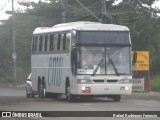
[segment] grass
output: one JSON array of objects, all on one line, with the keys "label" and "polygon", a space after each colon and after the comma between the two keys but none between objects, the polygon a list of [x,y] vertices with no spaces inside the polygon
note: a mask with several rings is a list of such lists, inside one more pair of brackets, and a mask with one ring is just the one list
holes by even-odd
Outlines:
[{"label": "grass", "polygon": [[150,80],[151,87],[151,91],[156,92],[160,92],[160,75],[156,75],[152,77],[151,78],[151,82]]}]

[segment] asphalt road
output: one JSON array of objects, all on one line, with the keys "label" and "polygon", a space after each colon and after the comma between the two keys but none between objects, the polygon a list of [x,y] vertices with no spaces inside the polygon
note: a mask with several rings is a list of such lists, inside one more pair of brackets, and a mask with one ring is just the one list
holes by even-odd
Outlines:
[{"label": "asphalt road", "polygon": [[[47,98],[45,99],[41,99],[37,97],[33,99],[27,99],[25,96],[25,91],[24,87],[0,87],[0,111],[160,111],[160,93],[140,93],[124,96],[122,96],[122,100],[119,102],[113,102],[113,101],[106,98],[83,99],[79,99],[75,102],[74,103],[70,103],[65,100],[64,96],[60,97],[57,99],[51,99]],[[160,118],[139,118],[135,117],[131,118],[123,118],[119,117],[115,118],[103,117],[56,117],[50,118],[52,117],[48,118],[6,118],[0,118],[0,120],[2,119],[7,120],[31,120],[35,119],[46,120],[76,120],[82,120],[80,119],[87,120],[142,120],[140,119],[147,120],[160,120]]]}]

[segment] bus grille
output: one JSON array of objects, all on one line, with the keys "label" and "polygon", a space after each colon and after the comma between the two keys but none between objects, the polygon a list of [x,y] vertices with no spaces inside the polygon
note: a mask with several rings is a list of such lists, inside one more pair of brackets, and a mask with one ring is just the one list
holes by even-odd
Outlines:
[{"label": "bus grille", "polygon": [[117,80],[107,80],[107,82],[113,82],[111,83],[118,82],[118,80]]},{"label": "bus grille", "polygon": [[118,80],[110,80],[112,79],[106,80],[101,79],[92,80],[95,82],[104,83],[102,82],[113,83],[118,82]]},{"label": "bus grille", "polygon": [[99,80],[97,79],[92,81],[97,82],[104,82],[104,80],[100,80],[99,78]]}]

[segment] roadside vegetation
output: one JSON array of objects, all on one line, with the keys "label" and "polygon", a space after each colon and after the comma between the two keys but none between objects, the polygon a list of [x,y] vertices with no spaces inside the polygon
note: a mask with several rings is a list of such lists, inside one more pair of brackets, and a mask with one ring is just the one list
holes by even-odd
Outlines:
[{"label": "roadside vegetation", "polygon": [[[132,44],[132,51],[150,51],[150,62],[151,80],[152,90],[155,91],[159,90],[159,82],[160,76],[158,75],[160,71],[160,18],[158,15],[160,12],[159,8],[151,8],[152,4],[157,0],[125,0],[117,5],[113,4],[116,0],[112,0],[108,1],[106,7],[108,15],[102,17],[101,12],[101,0],[78,0],[91,11],[100,19],[102,18],[103,23],[118,24],[123,25],[129,27],[131,35]],[[61,2],[56,0],[44,0],[47,2],[40,2],[36,3],[32,2],[22,2],[18,3],[25,7],[25,12],[20,10],[16,11],[15,16],[16,25],[15,29],[16,33],[16,42],[17,64],[17,83],[24,83],[27,76],[30,72],[31,68],[30,62],[31,46],[32,33],[36,27],[43,27],[52,26],[56,24],[62,23],[63,19],[62,18],[62,14],[65,10],[65,22],[85,21],[89,21],[98,22],[97,20],[78,3],[74,0],[63,0],[64,7]],[[12,50],[13,52],[12,43],[12,18],[11,18],[4,22],[0,26],[0,83],[13,83],[13,73]]]},{"label": "roadside vegetation", "polygon": [[160,75],[158,74],[159,75],[154,75],[151,79],[151,83],[150,81],[151,85],[151,91],[156,92],[160,92]]}]

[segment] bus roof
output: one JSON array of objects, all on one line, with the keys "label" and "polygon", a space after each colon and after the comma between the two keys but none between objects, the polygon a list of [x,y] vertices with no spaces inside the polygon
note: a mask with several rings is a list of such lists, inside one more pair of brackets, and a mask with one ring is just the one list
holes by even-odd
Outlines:
[{"label": "bus roof", "polygon": [[58,24],[52,27],[42,27],[36,28],[34,32],[32,33],[34,34],[38,34],[47,33],[56,32],[65,31],[74,30],[89,31],[129,31],[129,30],[126,26],[111,24],[104,24],[96,22],[91,22],[81,21],[79,22],[74,22],[66,23]]}]

